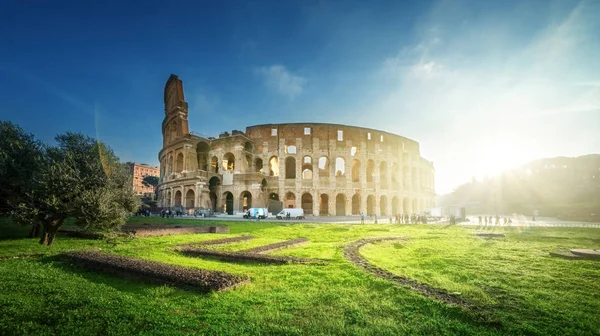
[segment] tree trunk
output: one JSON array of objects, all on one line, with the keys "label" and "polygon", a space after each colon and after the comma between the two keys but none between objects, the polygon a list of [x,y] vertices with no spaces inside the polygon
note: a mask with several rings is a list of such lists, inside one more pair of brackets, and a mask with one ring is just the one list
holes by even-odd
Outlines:
[{"label": "tree trunk", "polygon": [[32,228],[29,235],[29,238],[35,238],[39,236],[40,234],[40,224],[38,223],[36,223],[32,225]]},{"label": "tree trunk", "polygon": [[65,220],[51,220],[53,221],[44,222],[43,225],[44,230],[41,238],[39,243],[42,245],[46,245],[48,246],[52,245],[53,241],[58,230],[62,225],[64,221]]}]

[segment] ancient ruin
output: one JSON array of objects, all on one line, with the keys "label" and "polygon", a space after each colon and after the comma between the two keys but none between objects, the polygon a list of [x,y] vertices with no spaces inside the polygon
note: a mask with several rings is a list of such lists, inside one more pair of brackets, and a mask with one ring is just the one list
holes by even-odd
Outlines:
[{"label": "ancient ruin", "polygon": [[166,84],[164,92],[165,116],[162,125],[163,147],[158,156],[160,163],[160,183],[158,187],[159,207],[181,208],[188,213],[201,209],[230,214],[242,212],[251,207],[267,207],[271,213],[277,213],[284,207],[303,208],[306,215],[328,215],[345,216],[358,214],[388,216],[404,213],[419,213],[434,206],[434,165],[420,156],[419,143],[407,138],[379,130],[335,124],[309,123],[266,124],[246,127],[245,132],[237,130],[220,134],[218,138],[197,135],[188,130],[188,105],[185,101],[182,81],[175,75],[171,75]]}]

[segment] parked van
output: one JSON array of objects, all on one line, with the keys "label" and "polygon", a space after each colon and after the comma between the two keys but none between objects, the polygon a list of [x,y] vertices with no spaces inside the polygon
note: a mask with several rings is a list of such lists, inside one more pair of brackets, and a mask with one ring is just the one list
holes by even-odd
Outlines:
[{"label": "parked van", "polygon": [[268,212],[267,208],[250,208],[243,216],[243,218],[251,219],[254,218],[264,219],[268,217]]},{"label": "parked van", "polygon": [[287,218],[287,214],[289,213],[289,217],[293,219],[303,219],[305,218],[303,209],[301,208],[286,208],[279,212],[276,216],[277,219],[285,219]]}]

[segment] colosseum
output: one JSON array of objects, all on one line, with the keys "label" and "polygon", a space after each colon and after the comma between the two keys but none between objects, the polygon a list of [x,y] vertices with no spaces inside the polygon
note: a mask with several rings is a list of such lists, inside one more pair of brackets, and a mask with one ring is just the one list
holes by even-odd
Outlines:
[{"label": "colosseum", "polygon": [[335,124],[315,123],[292,123],[256,125],[247,127],[245,132],[237,130],[222,133],[217,137],[200,136],[188,130],[188,105],[184,99],[183,82],[175,75],[171,75],[166,84],[164,92],[165,116],[162,124],[163,148],[159,153],[160,169],[160,181],[158,189],[159,207],[180,207],[189,212],[199,209],[211,209],[216,212],[236,214],[252,207],[267,207],[271,213],[277,213],[284,207],[303,208],[306,215],[323,216],[331,215],[344,216],[360,214],[387,216],[405,213],[422,213],[434,206],[434,165],[420,156],[419,144],[414,140],[379,130]]}]

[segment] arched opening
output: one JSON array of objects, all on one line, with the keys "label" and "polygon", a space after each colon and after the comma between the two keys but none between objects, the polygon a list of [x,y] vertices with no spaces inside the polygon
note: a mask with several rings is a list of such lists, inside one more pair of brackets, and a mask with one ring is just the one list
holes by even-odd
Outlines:
[{"label": "arched opening", "polygon": [[252,194],[248,191],[243,191],[240,195],[240,203],[239,201],[240,207],[240,211],[244,212],[248,210],[250,208],[252,208]]},{"label": "arched opening", "polygon": [[189,209],[195,207],[195,194],[193,190],[191,189],[187,191],[185,198],[185,207]]},{"label": "arched opening", "polygon": [[361,203],[361,201],[360,194],[354,194],[352,198],[352,215],[357,215],[361,213],[360,209]]},{"label": "arched opening", "polygon": [[309,193],[304,193],[301,198],[302,209],[304,210],[305,215],[312,215],[313,213],[313,199],[311,194]]},{"label": "arched opening", "polygon": [[215,176],[213,176],[209,181],[209,189],[210,207],[213,211],[217,212],[217,196],[219,191],[218,189],[221,184],[221,182],[219,178]]},{"label": "arched opening", "polygon": [[412,211],[413,213],[417,213],[421,210],[418,207],[418,203],[417,199],[413,199],[412,204]]},{"label": "arched opening", "polygon": [[296,177],[296,162],[295,158],[290,156],[285,159],[285,172],[286,170],[285,178],[288,179],[295,179]]},{"label": "arched opening", "polygon": [[290,192],[289,191],[286,195],[285,208],[295,208],[296,206],[296,198],[294,193]]},{"label": "arched opening", "polygon": [[[280,212],[283,208],[283,202],[281,202],[278,194],[276,193],[270,193],[268,196],[267,205],[268,211],[273,214],[276,214]],[[265,183],[266,185],[266,180]]]},{"label": "arched opening", "polygon": [[178,191],[175,192],[174,205],[175,206],[181,206],[182,204],[182,192],[178,190]]},{"label": "arched opening", "polygon": [[276,156],[274,156],[270,158],[269,163],[269,175],[271,176],[275,176],[275,177],[279,176],[279,166],[278,157]]},{"label": "arched opening", "polygon": [[261,158],[256,158],[254,163],[255,171],[256,172],[263,173],[263,162]]},{"label": "arched opening", "polygon": [[329,215],[329,210],[328,212],[329,204],[329,198],[327,194],[321,194],[320,197],[320,201],[319,214],[323,216],[324,215]]},{"label": "arched opening", "polygon": [[399,168],[398,164],[394,163],[391,167],[391,172],[392,188],[395,190],[399,190],[400,188]]},{"label": "arched opening", "polygon": [[217,210],[217,196],[216,192],[212,191],[209,193],[210,203],[210,209],[214,212],[218,211]]},{"label": "arched opening", "polygon": [[373,160],[368,160],[367,164],[367,168],[366,175],[367,183],[371,183],[374,182],[374,164]]},{"label": "arched opening", "polygon": [[297,151],[296,146],[292,145],[288,146],[285,147],[285,152],[288,154],[296,154]]},{"label": "arched opening", "polygon": [[219,171],[218,158],[215,156],[214,155],[211,159],[211,171],[214,173],[218,173]]},{"label": "arched opening", "polygon": [[320,179],[322,177],[329,177],[329,169],[330,171],[329,164],[329,160],[327,157],[323,156],[321,158],[320,156],[318,163],[319,175]]},{"label": "arched opening", "polygon": [[167,199],[165,203],[167,207],[171,207],[172,205],[172,195],[170,191],[168,192],[167,193]]},{"label": "arched opening", "polygon": [[209,156],[210,146],[205,142],[199,142],[196,147],[196,151],[198,163],[198,168],[199,170],[208,171]]},{"label": "arched opening", "polygon": [[335,172],[335,176],[338,177],[345,176],[345,161],[343,158],[339,157],[336,158]]},{"label": "arched opening", "polygon": [[387,197],[384,195],[383,194],[380,198],[380,212],[381,216],[387,216]]},{"label": "arched opening", "polygon": [[352,163],[352,182],[360,182],[360,174],[361,164],[359,160],[355,159],[354,159]]},{"label": "arched opening", "polygon": [[338,194],[336,197],[336,216],[345,216],[345,199],[346,201],[345,196],[344,194]]},{"label": "arched opening", "polygon": [[387,165],[387,164],[384,160],[380,164],[380,188],[385,189],[389,188],[388,187]]},{"label": "arched opening", "polygon": [[406,214],[412,213],[411,209],[410,208],[410,201],[408,197],[405,197],[403,200],[403,212]]},{"label": "arched opening", "polygon": [[368,216],[372,216],[375,215],[375,199],[373,195],[369,195],[367,198],[367,214]]},{"label": "arched opening", "polygon": [[223,170],[230,171],[234,170],[235,168],[235,157],[232,153],[228,152],[223,157],[223,162],[222,160],[223,166]]},{"label": "arched opening", "polygon": [[176,163],[176,172],[181,173],[184,169],[184,163],[183,165],[184,158],[183,153],[179,153],[177,156]]},{"label": "arched opening", "polygon": [[311,180],[313,177],[312,158],[309,156],[305,156],[303,157],[302,170],[302,179],[309,180]]},{"label": "arched opening", "polygon": [[393,197],[392,202],[392,215],[395,215],[393,216],[400,214],[399,207],[399,201],[398,197]]},{"label": "arched opening", "polygon": [[253,146],[251,142],[247,141],[244,144],[244,150],[251,153],[253,152]]},{"label": "arched opening", "polygon": [[230,192],[224,192],[223,195],[224,202],[223,203],[224,206],[223,211],[224,212],[230,215],[233,215],[234,207],[233,209],[234,198],[233,194]]},{"label": "arched opening", "polygon": [[270,195],[269,193],[269,198],[270,200],[279,201],[279,195],[276,193],[271,193]]}]

